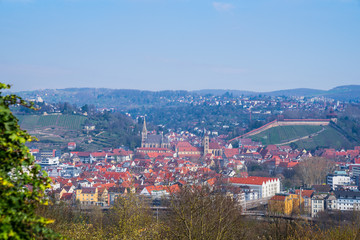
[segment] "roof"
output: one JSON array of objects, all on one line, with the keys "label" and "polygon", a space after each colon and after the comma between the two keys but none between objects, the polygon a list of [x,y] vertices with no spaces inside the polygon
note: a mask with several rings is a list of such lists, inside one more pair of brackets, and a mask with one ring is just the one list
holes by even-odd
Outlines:
[{"label": "roof", "polygon": [[[311,197],[311,196],[314,192],[314,190],[302,190],[301,192],[301,196],[304,197],[312,198]],[[298,189],[299,190],[295,190],[295,192],[298,196],[300,194],[300,190]]]},{"label": "roof", "polygon": [[345,198],[349,199],[350,198],[355,199],[359,199],[360,197],[360,192],[350,191],[334,191],[334,195],[335,194],[337,198]]},{"label": "roof", "polygon": [[225,148],[224,153],[227,158],[230,158],[234,156],[235,155],[239,154],[239,150],[238,148],[234,148],[232,149],[226,149]]},{"label": "roof", "polygon": [[96,192],[96,188],[94,187],[83,187],[81,190],[82,193],[91,194],[97,193]]},{"label": "roof", "polygon": [[243,178],[230,178],[227,180],[231,183],[237,184],[252,185],[261,185],[269,181],[277,181],[280,179],[276,178],[263,177],[259,177],[249,176],[251,177]]},{"label": "roof", "polygon": [[63,193],[60,199],[61,200],[65,200],[63,201],[70,200],[71,200],[73,196],[73,193],[64,193],[64,195]]},{"label": "roof", "polygon": [[275,201],[285,201],[285,200],[287,196],[285,195],[277,195],[273,196],[270,200]]},{"label": "roof", "polygon": [[324,193],[326,193],[330,191],[331,190],[331,186],[329,185],[313,185],[312,188],[315,192]]},{"label": "roof", "polygon": [[210,142],[209,145],[209,149],[221,149],[220,145],[216,142]]}]

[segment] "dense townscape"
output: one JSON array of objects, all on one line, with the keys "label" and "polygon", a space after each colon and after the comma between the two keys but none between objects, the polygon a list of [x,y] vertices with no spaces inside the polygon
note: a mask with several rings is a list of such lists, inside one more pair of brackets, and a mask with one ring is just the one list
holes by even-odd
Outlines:
[{"label": "dense townscape", "polygon": [[[37,170],[34,175],[50,181],[43,187],[44,195],[39,198],[49,207],[34,206],[34,210],[44,219],[54,219],[51,229],[71,238],[110,239],[140,238],[163,239],[191,238],[193,234],[203,239],[236,239],[242,235],[243,239],[267,237],[281,239],[298,231],[317,236],[336,234],[337,229],[328,227],[329,220],[337,226],[354,224],[355,212],[360,209],[360,152],[359,103],[342,101],[322,96],[269,96],[263,95],[235,96],[228,92],[221,95],[189,95],[161,96],[142,98],[140,104],[132,99],[132,108],[122,109],[89,104],[79,107],[74,103],[64,102],[46,103],[39,94],[28,100],[35,105],[15,102],[11,109],[15,114],[19,125],[39,140],[27,140],[24,154],[30,154],[36,163],[27,170],[19,164],[20,172]],[[34,192],[34,183],[25,184],[28,193]],[[254,223],[263,225],[262,230],[252,228]],[[353,228],[343,228],[352,234]],[[287,229],[281,231],[280,223]],[[224,224],[224,229],[214,228]],[[317,227],[332,233],[322,232]]]},{"label": "dense townscape", "polygon": [[[155,204],[159,204],[163,198],[179,190],[180,187],[187,185],[204,185],[211,187],[218,184],[240,204],[244,210],[254,209],[260,205],[269,202],[268,211],[290,215],[301,209],[301,213],[312,217],[316,216],[318,212],[326,210],[343,210],[350,211],[360,208],[360,194],[358,190],[360,170],[360,146],[348,150],[320,149],[312,154],[304,150],[293,149],[286,145],[281,146],[271,145],[265,146],[248,138],[242,138],[238,140],[239,148],[234,148],[231,143],[225,140],[225,136],[210,137],[206,134],[200,137],[190,133],[179,134],[172,132],[166,134],[147,131],[145,123],[142,132],[142,145],[133,151],[124,148],[104,149],[94,152],[76,151],[76,142],[68,142],[68,152],[61,154],[59,150],[46,151],[31,148],[31,152],[52,180],[52,185],[47,194],[59,201],[64,201],[70,204],[95,205],[105,207],[112,206],[117,196],[132,192],[148,198]],[[312,182],[303,181],[293,188],[284,184],[285,175],[314,157],[322,158],[332,162],[333,166],[323,178]],[[267,170],[257,175],[253,170],[254,166]],[[301,168],[313,167],[305,165]]]}]

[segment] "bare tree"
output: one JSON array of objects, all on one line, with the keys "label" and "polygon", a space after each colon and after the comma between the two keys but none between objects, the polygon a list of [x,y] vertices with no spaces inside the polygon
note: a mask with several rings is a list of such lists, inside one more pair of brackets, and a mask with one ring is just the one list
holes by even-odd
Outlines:
[{"label": "bare tree", "polygon": [[174,239],[214,239],[218,240],[223,239],[240,239],[245,238],[244,233],[245,235],[241,218],[241,211],[240,207],[232,198],[225,195],[218,191],[213,191],[206,187],[196,187],[188,186],[181,189],[180,193],[172,194],[169,203],[170,214],[168,219],[169,233],[169,238]]},{"label": "bare tree", "polygon": [[311,157],[298,164],[295,169],[296,173],[302,181],[303,184],[309,186],[316,184],[320,184],[324,183],[326,179],[326,175],[331,172],[335,169],[335,164],[332,160],[328,160],[324,158],[318,157]]}]

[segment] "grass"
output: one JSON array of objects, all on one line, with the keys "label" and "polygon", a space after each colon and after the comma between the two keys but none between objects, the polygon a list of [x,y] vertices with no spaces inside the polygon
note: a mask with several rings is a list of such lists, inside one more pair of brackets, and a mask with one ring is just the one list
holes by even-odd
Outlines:
[{"label": "grass", "polygon": [[265,145],[275,144],[279,144],[298,138],[304,137],[317,132],[321,130],[323,128],[320,126],[296,125],[293,125],[295,126],[284,126],[274,127],[260,133],[251,137],[253,140],[262,142]]},{"label": "grass", "polygon": [[329,148],[327,147],[338,149],[344,148],[346,149],[353,148],[354,144],[347,139],[339,132],[335,129],[330,126],[325,126],[326,130],[320,134],[312,138],[304,140],[297,141],[296,143],[300,148],[311,149],[315,149],[318,147],[324,147]]},{"label": "grass", "polygon": [[54,127],[55,128],[63,128],[73,130],[81,130],[86,118],[85,116],[73,115],[18,115],[17,118],[19,119],[19,123],[21,127],[28,130],[32,130],[42,128]]},{"label": "grass", "polygon": [[[320,126],[295,125],[293,126],[285,126],[275,127],[267,130],[251,137],[253,140],[262,142],[265,145],[277,144],[281,144],[295,139],[308,136],[318,132],[324,127]],[[354,144],[348,140],[339,132],[331,126],[324,126],[325,130],[315,136],[301,140],[295,142],[299,148],[310,150],[316,149],[317,147],[334,148],[338,149],[343,148],[352,148]]]}]

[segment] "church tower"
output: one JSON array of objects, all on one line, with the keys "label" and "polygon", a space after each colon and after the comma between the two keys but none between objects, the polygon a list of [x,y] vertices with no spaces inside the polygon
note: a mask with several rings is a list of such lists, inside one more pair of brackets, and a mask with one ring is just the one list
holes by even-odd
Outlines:
[{"label": "church tower", "polygon": [[203,142],[204,150],[203,156],[204,156],[209,153],[209,136],[206,134],[205,134]]},{"label": "church tower", "polygon": [[141,147],[145,147],[145,140],[147,139],[147,135],[146,120],[144,115],[143,129],[141,133]]}]

